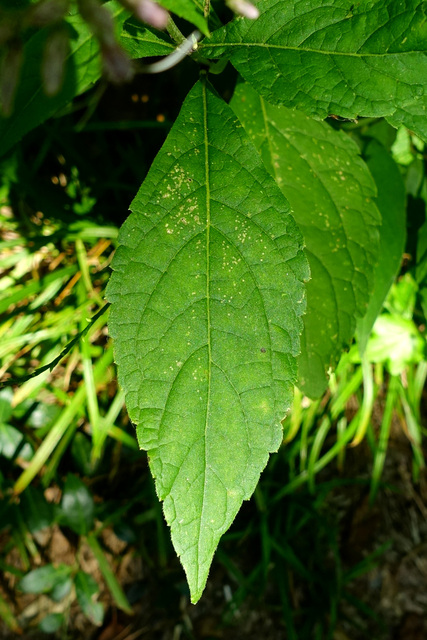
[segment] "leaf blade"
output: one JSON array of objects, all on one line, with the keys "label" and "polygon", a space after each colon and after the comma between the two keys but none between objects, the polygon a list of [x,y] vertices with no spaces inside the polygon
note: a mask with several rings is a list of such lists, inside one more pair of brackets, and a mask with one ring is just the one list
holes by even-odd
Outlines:
[{"label": "leaf blade", "polygon": [[110,333],[114,339],[116,359],[130,417],[136,423],[140,448],[147,449],[159,499],[164,500],[164,512],[171,529],[173,543],[187,574],[193,601],[198,600],[204,587],[212,557],[222,533],[228,529],[243,500],[250,497],[270,452],[278,448],[282,436],[280,423],[289,405],[296,370],[294,358],[299,349],[300,317],[304,306],[302,282],[308,276],[299,233],[289,213],[287,202],[261,164],[252,144],[238,125],[230,108],[200,81],[188,95],[180,115],[131,208],[133,212],[122,229],[107,294],[111,302]]},{"label": "leaf blade", "polygon": [[297,108],[312,116],[323,119],[331,113],[347,118],[388,116],[390,123],[396,126],[403,122],[425,140],[427,135],[427,96],[425,79],[427,75],[426,32],[425,3],[418,0],[407,0],[398,4],[391,0],[375,0],[369,3],[357,3],[350,9],[347,0],[334,0],[326,5],[313,0],[307,2],[280,0],[263,0],[257,5],[262,15],[254,24],[247,20],[235,20],[215,32],[198,46],[205,57],[228,57],[242,76],[269,102]]},{"label": "leaf blade", "polygon": [[313,120],[298,111],[268,104],[245,82],[236,88],[231,104],[243,125],[254,141],[266,166],[291,204],[296,221],[304,236],[312,277],[307,286],[307,312],[303,319],[304,325],[301,354],[298,360],[298,385],[308,396],[319,397],[324,392],[327,382],[326,373],[329,367],[335,365],[343,350],[350,343],[356,328],[355,315],[364,315],[373,278],[373,270],[378,250],[378,235],[379,213],[372,199],[375,194],[375,186],[355,144],[345,134],[335,131],[324,123]]}]

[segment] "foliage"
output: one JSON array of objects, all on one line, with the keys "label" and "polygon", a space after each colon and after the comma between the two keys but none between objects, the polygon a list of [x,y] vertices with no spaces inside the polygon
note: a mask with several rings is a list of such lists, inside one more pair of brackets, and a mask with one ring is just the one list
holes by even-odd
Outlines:
[{"label": "foliage", "polygon": [[[186,571],[193,603],[201,597],[215,549],[245,499],[250,498],[270,454],[282,444],[282,422],[292,403],[292,390],[297,385],[293,414],[285,421],[287,443],[301,430],[299,472],[276,494],[281,497],[306,482],[314,490],[316,473],[337,455],[342,466],[345,446],[368,437],[373,453],[372,499],[378,489],[393,411],[404,413],[414,454],[414,478],[423,465],[420,401],[426,374],[424,364],[425,339],[419,328],[425,312],[425,218],[414,216],[415,202],[425,207],[426,76],[425,4],[415,0],[360,3],[261,0],[258,20],[236,17],[220,27],[227,15],[221,7],[205,5],[204,17],[197,4],[169,1],[163,6],[204,30],[205,36],[197,46],[198,33],[189,41],[192,58],[202,69],[188,72],[197,81],[182,102],[181,110],[131,206],[132,212],[119,233],[107,297],[111,305],[110,322],[119,379],[141,448],[146,449],[173,543]],[[60,196],[68,214],[66,226],[44,221],[44,235],[74,248],[76,259],[59,271],[48,263],[42,278],[31,282],[29,252],[15,236],[5,240],[7,274],[0,306],[6,312],[4,358],[16,377],[25,374],[18,357],[34,349],[40,366],[49,364],[77,334],[68,356],[71,372],[78,364],[80,385],[59,415],[42,427],[43,442],[26,440],[6,417],[0,442],[3,457],[31,460],[14,484],[15,493],[22,492],[47,463],[44,479],[49,483],[77,427],[77,420],[86,411],[92,442],[85,462],[88,473],[99,461],[109,436],[132,448],[128,432],[114,424],[123,406],[123,394],[98,401],[97,386],[112,378],[112,346],[93,345],[85,330],[90,313],[99,312],[90,331],[99,334],[105,323],[102,295],[107,276],[105,267],[94,287],[89,266],[116,242],[116,229],[84,217],[97,202],[74,166]],[[12,114],[0,120],[0,152],[5,155],[5,196],[9,199],[19,178],[19,147],[12,147],[26,134],[88,89],[101,75],[97,38],[105,59],[105,32],[94,29],[83,10],[63,20],[74,31],[63,82],[53,98],[45,96],[36,72],[47,31],[42,29],[25,37],[23,69]],[[61,523],[86,539],[120,608],[128,607],[98,543],[90,493],[71,475],[64,485]],[[161,55],[187,44],[176,24],[170,21],[167,34],[139,25],[118,4],[108,3],[116,18],[117,39],[133,58]],[[76,567],[73,578],[80,606],[91,619],[100,621],[100,613],[92,599],[96,586]],[[383,384],[383,364],[391,378],[378,442],[370,426],[373,403]],[[357,333],[358,341],[330,379],[335,396],[324,415],[317,400],[328,387],[328,376]],[[22,385],[15,406],[33,397],[48,378],[48,369]],[[408,227],[409,273],[392,288],[384,314],[378,316],[400,266]],[[344,408],[363,380],[365,394],[357,415],[347,424]],[[216,79],[228,60],[241,75],[234,90],[226,71]],[[72,290],[76,305],[51,313]],[[336,427],[336,443],[322,454],[325,441]],[[139,70],[150,72],[158,69],[145,60]],[[305,410],[302,405],[302,392],[312,399]],[[181,81],[178,103],[189,81]],[[408,219],[405,215],[405,190],[409,198]],[[75,437],[73,447],[88,447]],[[53,591],[54,578],[42,590]],[[406,385],[400,380],[410,366]],[[63,398],[55,383],[52,393]],[[6,216],[4,226],[15,229]]]}]

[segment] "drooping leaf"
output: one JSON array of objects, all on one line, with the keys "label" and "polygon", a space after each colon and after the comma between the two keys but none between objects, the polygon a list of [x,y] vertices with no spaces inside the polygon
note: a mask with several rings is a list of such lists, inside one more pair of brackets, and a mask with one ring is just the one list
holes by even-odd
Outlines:
[{"label": "drooping leaf", "polygon": [[147,450],[159,498],[164,501],[164,514],[171,528],[172,541],[186,571],[193,601],[200,599],[218,540],[231,524],[243,500],[250,498],[270,452],[277,450],[282,438],[281,422],[288,408],[296,375],[296,364],[304,307],[303,281],[308,277],[307,263],[301,248],[301,236],[289,212],[288,203],[262,165],[261,160],[230,108],[201,80],[187,96],[179,116],[131,207],[133,212],[121,229],[107,296],[112,303],[109,327],[114,341],[119,380],[126,393],[127,410],[136,427],[140,447]]},{"label": "drooping leaf", "polygon": [[405,246],[406,234],[405,187],[399,169],[388,152],[377,141],[372,140],[368,145],[365,151],[365,159],[377,186],[378,194],[375,201],[381,213],[382,223],[380,230],[380,243],[378,263],[375,267],[374,288],[370,298],[367,310],[363,318],[358,319],[357,326],[357,335],[361,354],[365,350],[371,330],[380,311],[392,284],[399,271]]},{"label": "drooping leaf", "polygon": [[307,286],[307,311],[304,317],[304,329],[301,354],[298,363],[298,384],[308,396],[317,397],[324,392],[327,383],[325,374],[329,367],[334,365],[354,335],[357,316],[365,312],[372,283],[373,266],[377,260],[379,213],[372,199],[375,194],[375,186],[354,142],[341,132],[336,131],[326,124],[309,118],[300,112],[268,104],[246,83],[241,83],[235,91],[231,105],[260,152],[264,163],[291,204],[295,219],[304,236],[311,272],[311,279]]},{"label": "drooping leaf", "polygon": [[376,0],[351,4],[348,0],[330,0],[327,4],[314,0],[262,0],[257,5],[261,13],[259,20],[237,19],[215,32],[199,46],[202,56],[215,58],[228,57],[240,73],[268,102],[299,108],[309,115],[322,118],[332,114],[348,118],[363,116],[387,116],[394,126],[404,123],[422,138],[427,140],[427,39],[426,2],[422,0]]}]

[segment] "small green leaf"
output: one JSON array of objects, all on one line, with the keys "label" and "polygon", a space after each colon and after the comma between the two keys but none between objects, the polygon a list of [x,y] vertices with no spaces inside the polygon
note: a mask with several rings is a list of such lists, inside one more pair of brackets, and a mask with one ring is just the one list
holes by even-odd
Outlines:
[{"label": "small green leaf", "polygon": [[203,9],[200,8],[198,3],[193,0],[159,0],[159,4],[173,13],[198,27],[205,35],[209,35],[209,31],[206,20],[203,15]]},{"label": "small green leaf", "polygon": [[246,80],[270,103],[299,108],[309,115],[322,118],[332,114],[348,118],[363,116],[387,116],[393,126],[403,123],[423,139],[427,139],[427,93],[426,88],[427,66],[427,39],[426,2],[422,0],[378,0],[351,3],[347,0],[330,0],[327,4],[314,0],[262,0],[257,5],[261,14],[258,20],[237,19],[218,30],[198,46],[203,56],[215,58],[227,57]]},{"label": "small green leaf", "polygon": [[67,526],[80,535],[85,535],[93,528],[94,512],[94,505],[93,498],[91,494],[84,483],[74,475],[70,474],[66,480],[61,505],[61,510],[60,521],[62,525]]},{"label": "small green leaf", "polygon": [[114,341],[120,382],[126,393],[126,403],[132,421],[136,424],[140,447],[147,450],[159,498],[164,501],[164,514],[171,528],[172,541],[186,571],[193,603],[201,597],[217,542],[232,522],[243,500],[251,496],[270,452],[278,449],[282,438],[281,422],[291,402],[305,301],[302,282],[309,275],[301,244],[301,236],[289,212],[289,204],[263,166],[256,150],[229,107],[203,82],[197,83],[186,99],[180,114],[131,207],[133,212],[122,227],[107,295],[112,304],[109,327]]},{"label": "small green leaf", "polygon": [[64,615],[61,613],[53,613],[47,615],[39,624],[39,628],[43,633],[52,634],[58,631],[65,622]]},{"label": "small green leaf", "polygon": [[93,577],[82,571],[79,571],[76,575],[74,579],[77,599],[84,614],[96,625],[101,625],[103,620],[104,613],[102,604],[98,602],[95,602],[95,598],[99,593],[99,587],[96,581]]},{"label": "small green leaf", "polygon": [[0,455],[8,459],[13,459],[19,452],[19,456],[25,459],[31,458],[33,451],[31,445],[26,441],[23,445],[24,435],[13,426],[6,424],[0,424]]},{"label": "small green leaf", "polygon": [[49,595],[51,599],[55,601],[55,602],[59,602],[63,600],[70,592],[72,587],[72,579],[68,574],[64,579],[56,584],[53,588]]},{"label": "small green leaf", "polygon": [[60,564],[56,567],[50,564],[31,571],[22,578],[18,585],[18,588],[25,593],[45,593],[49,592],[58,584],[62,583],[69,575],[71,571],[71,567],[63,564]]},{"label": "small green leaf", "polygon": [[326,124],[312,119],[297,111],[267,104],[248,84],[238,84],[231,105],[261,153],[264,163],[291,204],[297,224],[304,235],[312,278],[307,285],[307,312],[304,318],[301,355],[298,364],[298,384],[310,397],[319,397],[327,386],[326,371],[337,363],[342,351],[352,340],[356,327],[356,315],[364,315],[373,281],[373,270],[378,254],[380,215],[374,203],[375,186],[354,142],[345,134],[334,130]]},{"label": "small green leaf", "polygon": [[42,492],[35,487],[29,486],[22,495],[20,505],[22,512],[23,519],[25,520],[28,530],[32,533],[36,532],[43,528],[51,526],[55,517],[54,505],[47,502]]},{"label": "small green leaf", "polygon": [[124,24],[120,39],[122,44],[128,53],[133,58],[139,58],[164,55],[170,54],[175,48],[166,35],[159,31],[140,22],[133,17],[128,20]]},{"label": "small green leaf", "polygon": [[374,272],[374,288],[369,301],[368,308],[365,315],[357,321],[357,332],[359,347],[362,354],[366,346],[371,330],[380,311],[392,284],[400,269],[406,240],[406,214],[405,207],[406,201],[404,184],[399,169],[388,152],[377,142],[373,140],[368,145],[365,151],[365,159],[377,186],[378,194],[375,201],[382,215],[382,224],[379,230],[380,238],[379,259]]}]

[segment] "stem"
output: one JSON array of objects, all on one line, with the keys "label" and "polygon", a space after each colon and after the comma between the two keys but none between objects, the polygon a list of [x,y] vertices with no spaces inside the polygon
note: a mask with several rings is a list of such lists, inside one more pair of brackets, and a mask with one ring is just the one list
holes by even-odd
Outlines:
[{"label": "stem", "polygon": [[210,0],[204,0],[204,17],[207,18],[209,14],[210,10]]}]

